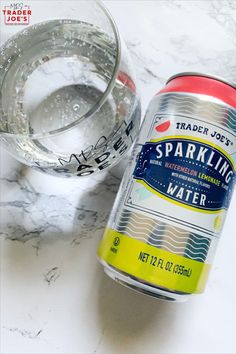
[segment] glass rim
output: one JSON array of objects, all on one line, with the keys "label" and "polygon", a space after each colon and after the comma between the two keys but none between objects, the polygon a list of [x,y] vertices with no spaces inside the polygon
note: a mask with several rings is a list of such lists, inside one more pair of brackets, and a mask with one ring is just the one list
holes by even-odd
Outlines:
[{"label": "glass rim", "polygon": [[27,137],[31,139],[40,138],[45,138],[63,133],[64,131],[68,131],[72,129],[85,119],[94,115],[102,106],[111,92],[114,87],[116,79],[118,75],[120,65],[121,55],[121,41],[118,29],[113,17],[110,12],[102,2],[101,0],[93,0],[100,8],[105,15],[109,22],[113,31],[114,36],[116,45],[116,52],[117,52],[115,60],[115,64],[113,69],[111,78],[109,81],[107,86],[100,99],[83,115],[71,123],[62,127],[48,131],[44,133],[17,133],[4,131],[0,131],[0,136],[13,138],[14,137]]}]

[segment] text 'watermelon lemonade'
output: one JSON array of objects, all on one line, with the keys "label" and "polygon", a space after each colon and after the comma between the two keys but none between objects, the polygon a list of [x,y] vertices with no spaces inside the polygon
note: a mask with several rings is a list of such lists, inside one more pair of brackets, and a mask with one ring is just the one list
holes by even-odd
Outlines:
[{"label": "text 'watermelon lemonade'", "polygon": [[236,155],[236,86],[218,77],[195,73],[183,73],[170,78],[165,86],[152,100],[148,109],[128,167],[123,180],[103,238],[98,251],[99,258],[107,274],[121,283],[137,290],[159,298],[175,301],[184,301],[191,294],[203,292],[230,201],[235,183]]}]

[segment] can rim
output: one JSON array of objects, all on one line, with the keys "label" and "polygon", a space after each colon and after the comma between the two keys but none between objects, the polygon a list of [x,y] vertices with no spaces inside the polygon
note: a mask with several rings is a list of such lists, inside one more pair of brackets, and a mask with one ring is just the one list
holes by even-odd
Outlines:
[{"label": "can rim", "polygon": [[190,76],[202,77],[214,79],[230,86],[235,89],[236,89],[236,83],[230,82],[232,81],[225,80],[225,79],[221,77],[216,75],[208,74],[197,72],[182,72],[177,74],[176,74],[170,77],[166,82],[166,84],[167,84],[174,79],[179,77]]}]

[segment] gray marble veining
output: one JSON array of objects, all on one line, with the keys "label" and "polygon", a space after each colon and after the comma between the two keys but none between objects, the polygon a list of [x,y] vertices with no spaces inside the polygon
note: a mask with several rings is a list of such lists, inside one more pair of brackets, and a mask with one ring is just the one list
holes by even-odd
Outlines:
[{"label": "gray marble veining", "polygon": [[[214,269],[211,276],[206,294],[185,305],[164,304],[134,293],[120,286],[106,278],[96,260],[96,249],[106,224],[117,191],[124,166],[117,167],[109,172],[86,179],[62,179],[44,175],[23,166],[2,150],[0,158],[0,295],[1,331],[0,351],[5,354],[87,354],[178,353],[235,353],[235,331],[236,323],[235,300],[235,279],[231,276],[235,258],[236,236],[234,218],[236,198],[232,202]],[[184,0],[106,1],[127,44],[133,61],[142,102],[143,114],[152,97],[171,75],[184,71],[199,71],[219,75],[236,82],[236,0]]]},{"label": "gray marble veining", "polygon": [[38,251],[41,243],[42,242],[51,242],[61,238],[66,241],[70,241],[73,246],[77,245],[85,238],[93,237],[95,231],[104,229],[110,209],[107,208],[107,204],[103,202],[103,197],[110,201],[109,206],[110,208],[114,199],[119,183],[119,179],[108,174],[103,181],[99,183],[92,188],[88,186],[88,190],[83,193],[79,190],[75,192],[60,194],[47,194],[35,189],[29,179],[22,173],[13,171],[9,176],[1,179],[1,190],[5,191],[0,202],[1,214],[1,227],[0,232],[2,236],[9,240],[25,243],[31,240]]}]

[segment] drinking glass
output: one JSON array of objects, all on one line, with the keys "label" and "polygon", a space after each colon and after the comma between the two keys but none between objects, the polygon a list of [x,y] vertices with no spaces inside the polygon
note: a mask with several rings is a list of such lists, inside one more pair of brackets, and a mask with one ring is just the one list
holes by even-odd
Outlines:
[{"label": "drinking glass", "polygon": [[87,176],[107,168],[118,162],[131,146],[139,127],[141,113],[139,96],[137,92],[132,64],[126,48],[120,37],[113,19],[101,1],[84,1],[25,0],[13,2],[1,0],[0,37],[1,42],[0,55],[0,134],[3,147],[20,161],[33,168],[49,174],[68,177],[73,176]]}]

